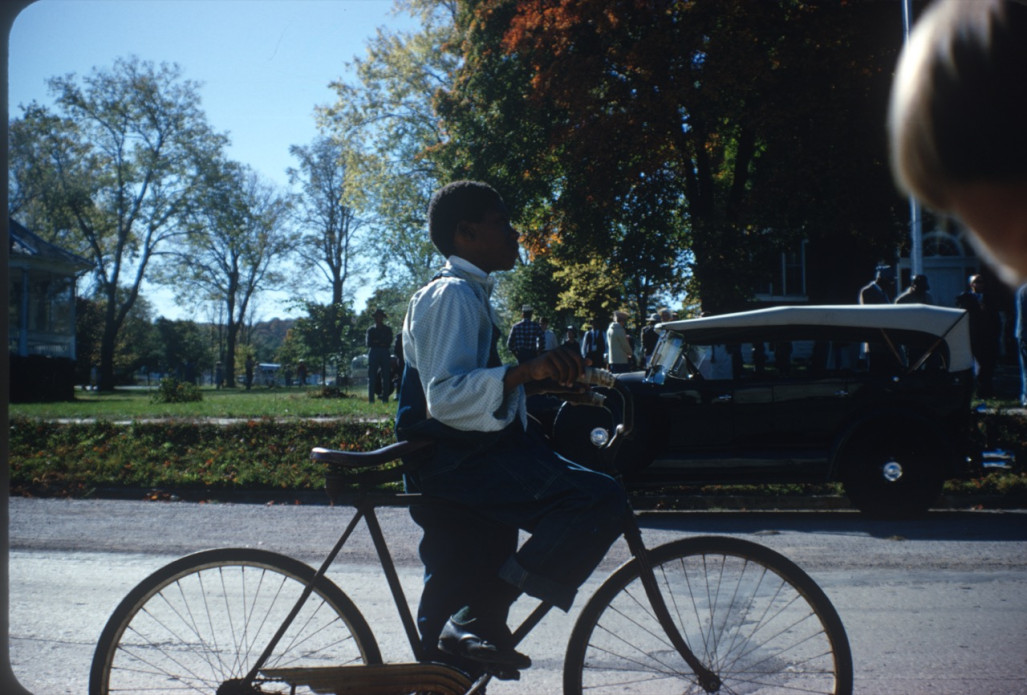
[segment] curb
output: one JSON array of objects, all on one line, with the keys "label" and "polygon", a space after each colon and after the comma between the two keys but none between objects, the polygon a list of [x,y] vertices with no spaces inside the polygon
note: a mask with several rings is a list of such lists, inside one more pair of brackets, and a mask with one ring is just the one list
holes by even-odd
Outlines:
[{"label": "curb", "polygon": [[[629,493],[633,508],[640,512],[677,511],[832,511],[858,512],[843,495],[650,495]],[[219,504],[308,505],[331,506],[325,490],[252,489],[242,490],[217,489],[174,490],[134,487],[107,487],[94,489],[79,499],[130,501],[181,502]],[[1027,497],[1020,495],[943,495],[930,509],[940,511],[1000,510],[1027,509]],[[28,496],[49,497],[41,494]]]},{"label": "curb", "polygon": [[[785,496],[759,495],[734,496],[730,495],[715,495],[651,496],[640,495],[631,497],[633,506],[637,511],[711,511],[720,510],[743,511],[834,511],[859,512],[844,495],[789,495]],[[931,510],[950,511],[1027,509],[1027,499],[1019,495],[1004,496],[996,495],[944,495],[931,506]]]}]

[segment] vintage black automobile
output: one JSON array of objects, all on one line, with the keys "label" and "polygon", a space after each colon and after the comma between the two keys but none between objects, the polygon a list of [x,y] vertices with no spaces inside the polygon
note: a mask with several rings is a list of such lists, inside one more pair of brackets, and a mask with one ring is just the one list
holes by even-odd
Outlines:
[{"label": "vintage black automobile", "polygon": [[[660,324],[662,334],[648,370],[618,375],[618,380],[633,395],[635,435],[621,447],[614,463],[631,489],[716,483],[820,483],[838,480],[856,508],[878,515],[905,515],[923,512],[939,495],[943,480],[966,473],[973,379],[967,314],[960,310],[921,305],[881,306],[809,306],[781,307]],[[613,390],[604,407],[562,405],[551,424],[555,448],[573,460],[597,466],[595,442],[610,437],[620,417]]]}]

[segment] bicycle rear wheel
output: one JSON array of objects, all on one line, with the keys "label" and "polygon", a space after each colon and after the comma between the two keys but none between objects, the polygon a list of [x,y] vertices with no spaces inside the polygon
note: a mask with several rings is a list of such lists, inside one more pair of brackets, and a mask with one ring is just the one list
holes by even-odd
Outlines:
[{"label": "bicycle rear wheel", "polygon": [[[739,539],[696,536],[651,549],[649,556],[660,591],[676,624],[693,653],[722,680],[720,693],[816,693],[850,695],[852,691],[851,653],[844,627],[826,595],[802,569],[781,555],[765,547]],[[615,572],[595,593],[583,610],[570,637],[565,660],[564,695],[642,693],[646,695],[704,693],[695,676],[672,645],[655,617],[640,580],[638,560],[631,560]]]},{"label": "bicycle rear wheel", "polygon": [[[294,559],[264,550],[227,548],[204,551],[179,559],[160,569],[138,584],[115,609],[97,644],[90,675],[90,694],[200,692],[214,694],[222,684],[245,677],[265,648],[315,573],[312,568]],[[381,662],[380,652],[370,628],[351,600],[333,583],[322,576],[264,667],[317,667]],[[257,678],[258,690],[245,686],[221,692],[287,693],[291,689],[284,683]]]}]

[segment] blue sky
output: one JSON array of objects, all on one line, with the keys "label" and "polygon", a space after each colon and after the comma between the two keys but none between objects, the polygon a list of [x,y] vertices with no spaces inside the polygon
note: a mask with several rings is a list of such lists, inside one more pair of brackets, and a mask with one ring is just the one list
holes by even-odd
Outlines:
[{"label": "blue sky", "polygon": [[252,166],[266,176],[286,183],[285,168],[296,163],[288,154],[290,144],[310,144],[316,133],[313,115],[314,106],[334,102],[334,92],[327,87],[331,81],[346,76],[346,64],[365,53],[367,41],[380,26],[411,28],[413,22],[406,14],[391,15],[392,0],[37,0],[18,16],[11,31],[9,88],[12,117],[20,114],[19,106],[34,100],[50,103],[45,79],[67,73],[88,74],[93,67],[111,67],[116,58],[135,54],[146,61],[179,63],[186,78],[202,83],[201,98],[209,121],[216,130],[230,132],[232,158]]},{"label": "blue sky", "polygon": [[[347,63],[366,53],[366,44],[379,27],[413,29],[415,23],[408,15],[392,13],[393,0],[38,0],[17,16],[10,35],[9,98],[12,119],[21,115],[20,106],[34,101],[51,104],[46,79],[71,72],[86,76],[94,67],[109,68],[117,58],[135,55],[144,60],[180,64],[184,78],[201,83],[200,96],[210,125],[231,137],[230,158],[246,164],[283,186],[287,186],[286,168],[297,164],[288,152],[290,144],[308,145],[317,134],[313,113],[315,106],[332,103],[335,95],[328,85],[332,80],[349,79]],[[183,318],[163,292],[159,297],[147,295],[167,318]],[[263,312],[267,318],[284,313],[270,302]]]}]

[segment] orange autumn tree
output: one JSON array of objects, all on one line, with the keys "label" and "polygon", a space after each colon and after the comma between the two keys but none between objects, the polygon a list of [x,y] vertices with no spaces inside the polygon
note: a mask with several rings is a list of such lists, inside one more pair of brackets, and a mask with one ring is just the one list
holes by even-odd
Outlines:
[{"label": "orange autumn tree", "polygon": [[[594,2],[587,0],[474,0],[461,4],[456,18],[464,61],[451,90],[438,95],[437,106],[450,138],[440,155],[451,171],[494,179],[527,214],[527,241],[534,251],[555,253],[564,263],[598,257],[625,271],[626,291],[642,310],[651,293],[680,289],[684,278],[709,311],[741,307],[763,280],[774,256],[806,239],[811,256],[841,253],[869,263],[897,242],[896,198],[887,169],[882,123],[891,67],[901,40],[901,23],[877,3],[723,0]],[[824,294],[839,292],[857,280],[835,267],[819,276]]]}]

